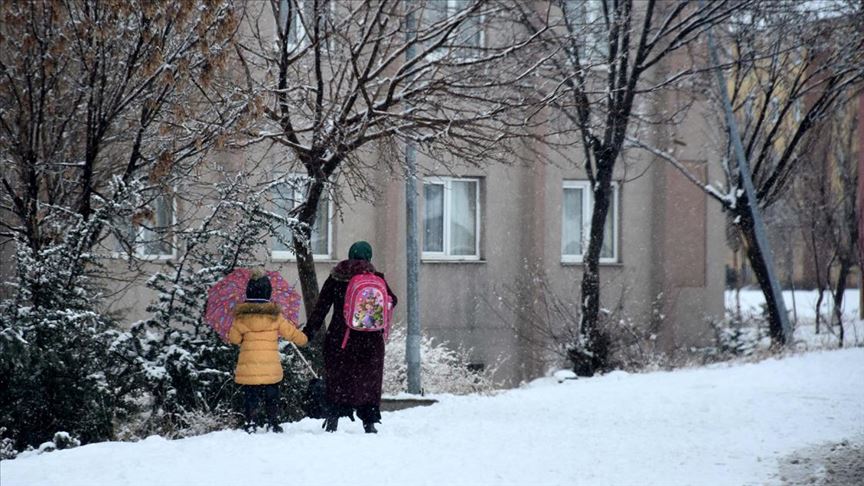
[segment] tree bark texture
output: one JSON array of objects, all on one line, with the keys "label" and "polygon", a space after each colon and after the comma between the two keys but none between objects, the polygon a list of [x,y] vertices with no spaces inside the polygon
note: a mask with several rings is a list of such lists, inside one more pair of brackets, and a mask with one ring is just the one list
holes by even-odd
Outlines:
[{"label": "tree bark texture", "polygon": [[600,331],[599,313],[600,309],[600,288],[599,261],[604,237],[605,223],[611,203],[611,178],[612,172],[611,167],[607,170],[599,170],[596,184],[592,189],[594,204],[592,214],[588,246],[583,262],[583,272],[581,288],[581,316],[580,335],[587,365],[577,366],[575,372],[589,376],[608,364],[607,348],[604,337]]},{"label": "tree bark texture", "polygon": [[839,339],[838,345],[842,348],[844,344],[844,325],[842,313],[842,307],[844,295],[846,288],[846,283],[851,270],[851,265],[846,259],[842,259],[840,263],[840,267],[834,294],[833,307],[834,317],[839,327],[838,339]]},{"label": "tree bark texture", "polygon": [[768,313],[769,335],[774,344],[785,345],[790,337],[785,335],[782,327],[778,304],[775,300],[764,251],[771,251],[770,248],[763,249],[758,244],[752,220],[746,206],[736,213],[740,220],[741,231],[745,240],[748,260],[765,298]]},{"label": "tree bark texture", "polygon": [[303,224],[295,229],[292,241],[294,248],[306,316],[311,316],[318,299],[319,291],[316,269],[311,247],[311,240],[312,228],[315,222],[319,204],[324,190],[324,182],[313,178],[309,184],[306,201],[302,205],[297,219]]}]

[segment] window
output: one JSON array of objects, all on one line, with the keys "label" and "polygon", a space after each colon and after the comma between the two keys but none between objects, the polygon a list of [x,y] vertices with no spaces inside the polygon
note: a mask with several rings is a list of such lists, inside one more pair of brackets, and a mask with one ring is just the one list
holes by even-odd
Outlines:
[{"label": "window", "polygon": [[143,222],[138,233],[138,250],[144,257],[169,258],[174,256],[174,249],[173,238],[170,231],[175,222],[175,215],[173,199],[170,195],[158,194],[151,203],[151,216]]},{"label": "window", "polygon": [[[291,22],[287,26],[287,44],[292,50],[302,45],[308,41],[306,27],[315,19],[314,10],[314,0],[279,0],[277,28],[281,36],[286,27],[286,23]],[[323,13],[328,15],[334,7],[335,2],[331,2],[323,3],[327,0],[321,0],[320,8]],[[321,28],[325,28],[326,22],[322,17]]]},{"label": "window", "polygon": [[479,260],[479,228],[480,218],[479,195],[479,179],[433,178],[424,182],[423,191],[424,200],[423,235],[423,257],[429,259],[446,259]]},{"label": "window", "polygon": [[[332,221],[332,208],[329,197],[325,194],[320,200],[315,222],[313,225],[310,244],[314,259],[331,259]],[[290,212],[304,201],[306,184],[306,178],[298,175],[290,177],[288,182],[276,186],[273,190],[272,196],[275,212],[282,216],[289,216]],[[279,259],[289,259],[295,256],[291,245],[293,233],[288,225],[279,225],[277,229],[278,237],[273,238],[272,251],[272,257]]]},{"label": "window", "polygon": [[[464,22],[457,35],[456,42],[456,46],[477,49],[482,47],[484,39],[483,34],[482,17],[476,12],[471,14]],[[455,15],[471,7],[474,0],[449,0],[449,15]]]},{"label": "window", "polygon": [[609,53],[609,42],[604,15],[604,0],[563,0],[561,7],[571,34],[577,37],[580,46],[579,53],[581,61],[596,62],[605,62]]},{"label": "window", "polygon": [[[593,199],[589,181],[565,181],[563,185],[562,212],[562,262],[582,262],[584,254],[587,249],[590,232],[590,224],[593,207]],[[600,259],[601,263],[616,263],[618,259],[617,237],[618,219],[618,185],[613,183],[612,199],[605,224],[604,239],[601,249]]]},{"label": "window", "polygon": [[173,228],[176,223],[175,204],[173,195],[160,193],[152,197],[141,210],[137,212],[132,221],[118,224],[119,231],[115,243],[114,256],[119,257],[131,251],[137,257],[147,259],[168,259],[176,257],[176,244]]},{"label": "window", "polygon": [[[466,18],[455,33],[443,44],[447,47],[462,49],[478,49],[483,47],[484,39],[482,16],[476,10]],[[430,26],[443,21],[473,7],[474,0],[430,0],[425,7],[423,24]],[[460,57],[471,57],[471,53],[463,52]],[[443,51],[439,55],[444,56]]]},{"label": "window", "polygon": [[775,97],[771,97],[768,103],[767,111],[771,126],[776,125],[780,121],[781,111],[780,101]]}]

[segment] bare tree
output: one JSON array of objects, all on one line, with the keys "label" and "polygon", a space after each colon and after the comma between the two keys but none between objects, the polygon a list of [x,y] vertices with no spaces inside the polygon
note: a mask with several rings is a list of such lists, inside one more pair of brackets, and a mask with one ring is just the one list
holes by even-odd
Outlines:
[{"label": "bare tree", "polygon": [[[343,181],[355,196],[370,199],[375,193],[368,175],[389,169],[401,175],[400,142],[410,142],[440,163],[476,165],[513,158],[507,143],[528,134],[526,117],[511,116],[530,105],[531,99],[510,87],[526,83],[541,58],[526,66],[518,63],[515,54],[531,43],[533,37],[501,24],[506,2],[484,0],[436,1],[379,0],[371,2],[336,2],[325,0],[272,0],[248,17],[251,36],[239,49],[247,74],[248,91],[260,102],[263,123],[236,144],[244,146],[261,143],[279,145],[290,155],[281,167],[302,172],[306,179],[302,201],[295,209],[292,241],[307,314],[317,300],[318,286],[309,243],[322,196],[340,197],[333,189]],[[283,173],[273,182],[286,181]]]},{"label": "bare tree", "polygon": [[[728,82],[728,91],[739,126],[739,134],[748,162],[757,200],[752,203],[757,210],[764,211],[781,198],[793,179],[799,174],[800,164],[810,156],[810,134],[832,117],[858,83],[864,81],[864,33],[860,29],[861,7],[852,3],[833,2],[834,10],[820,9],[813,11],[787,1],[758,1],[739,12],[721,36]],[[736,165],[724,159],[725,187],[720,188],[702,182],[674,157],[674,149],[649,148],[643,141],[630,140],[635,144],[672,163],[692,182],[700,186],[729,212],[744,241],[749,263],[765,295],[769,313],[769,332],[774,342],[780,345],[790,339],[782,328],[779,308],[770,289],[766,252],[772,251],[758,244],[746,194]],[[723,142],[729,148],[730,138]],[[713,98],[719,108],[721,101]]]},{"label": "bare tree", "polygon": [[[587,374],[591,363],[574,354],[578,352],[572,344],[579,336],[580,322],[580,305],[567,294],[554,290],[542,268],[526,266],[522,275],[517,282],[499,287],[493,299],[487,302],[489,309],[503,322],[510,322],[512,331],[524,345],[533,351],[533,356],[543,368],[558,366],[563,362],[569,362],[577,376]],[[629,287],[625,285],[621,287],[617,300],[610,307],[607,318],[601,321],[600,341],[596,344],[607,356],[610,366],[616,369],[643,369],[647,366],[658,364],[666,358],[657,351],[656,328],[642,326],[639,319],[633,319],[626,311]],[[659,299],[651,304],[656,318],[661,321]],[[526,296],[525,289],[531,289],[531,294]]]},{"label": "bare tree", "polygon": [[[90,220],[96,208],[129,193],[124,189],[137,179],[156,186],[174,169],[197,159],[242,112],[242,104],[218,103],[220,94],[209,91],[209,82],[231,51],[230,43],[238,24],[238,13],[231,2],[103,2],[79,0],[66,2],[39,1],[5,3],[0,11],[5,19],[0,39],[0,160],[3,164],[0,234],[5,243],[18,240],[36,254],[62,242],[69,226]],[[105,234],[106,220],[96,225],[76,251],[85,255]]]},{"label": "bare tree", "polygon": [[123,335],[105,305],[103,276],[109,251],[99,246],[110,233],[122,240],[136,226],[158,246],[165,235],[152,223],[159,194],[170,193],[171,182],[193,172],[201,158],[245,112],[245,99],[215,86],[224,60],[235,51],[230,47],[242,13],[231,0],[171,2],[167,1],[34,0],[0,3],[0,243],[14,251],[8,297],[0,300],[0,367],[4,374],[0,423],[8,425],[20,446],[39,444],[60,428],[80,435],[84,441],[110,438],[119,410],[135,408],[129,395],[136,390],[135,367],[122,365],[136,359],[124,352]]},{"label": "bare tree", "polygon": [[811,246],[812,263],[816,274],[819,295],[817,299],[817,333],[821,318],[821,306],[826,288],[833,288],[833,305],[830,324],[839,325],[839,343],[843,346],[844,334],[842,308],[846,285],[852,269],[859,264],[857,251],[858,239],[857,223],[859,209],[856,204],[858,180],[858,163],[855,142],[859,127],[858,97],[854,97],[849,102],[835,110],[835,115],[808,135],[810,149],[794,182],[790,195],[799,209],[797,213],[801,234]]},{"label": "bare tree", "polygon": [[695,71],[686,66],[663,75],[656,75],[663,63],[699,40],[706,29],[726,19],[740,2],[715,1],[702,8],[689,1],[669,2],[621,0],[552,0],[542,9],[529,8],[525,3],[519,10],[521,23],[534,33],[546,32],[540,37],[554,57],[544,66],[546,98],[581,143],[584,168],[591,185],[593,204],[587,249],[584,256],[581,289],[580,332],[570,354],[590,363],[588,367],[575,365],[589,373],[606,367],[606,358],[598,348],[601,337],[599,333],[600,288],[599,263],[604,237],[605,224],[611,203],[613,175],[622,155],[628,135],[632,135],[636,121],[653,125],[673,123],[674,115],[662,114],[660,109],[654,116],[637,107],[646,106],[653,97],[693,75]]}]

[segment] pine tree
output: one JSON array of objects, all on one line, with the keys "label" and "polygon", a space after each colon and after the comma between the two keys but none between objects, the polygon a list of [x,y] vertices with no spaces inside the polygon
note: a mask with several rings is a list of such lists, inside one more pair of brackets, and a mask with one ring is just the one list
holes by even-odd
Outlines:
[{"label": "pine tree", "polygon": [[49,440],[59,431],[67,431],[86,442],[112,438],[114,421],[133,408],[128,396],[134,387],[124,379],[129,370],[116,358],[121,351],[125,333],[118,330],[114,321],[99,309],[103,291],[93,276],[101,263],[92,253],[82,250],[90,239],[117,214],[128,210],[129,205],[107,200],[88,220],[79,219],[58,243],[45,245],[37,251],[23,241],[17,241],[16,274],[12,296],[0,302],[3,327],[0,333],[0,422],[19,450]]}]

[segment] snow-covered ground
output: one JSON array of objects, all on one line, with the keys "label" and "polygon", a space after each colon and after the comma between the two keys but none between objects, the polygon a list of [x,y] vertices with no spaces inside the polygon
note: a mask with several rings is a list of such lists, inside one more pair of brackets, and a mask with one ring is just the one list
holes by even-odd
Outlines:
[{"label": "snow-covered ground", "polygon": [[[810,321],[815,319],[818,295],[816,290],[797,290],[793,292],[786,289],[783,293],[785,306],[793,317],[797,315],[798,319]],[[761,306],[764,302],[763,292],[757,288],[741,289],[740,296],[742,314],[752,315],[761,313]],[[860,299],[860,292],[857,288],[844,291],[843,306],[844,319],[858,319]],[[833,296],[830,292],[826,292],[820,309],[823,316],[829,316],[833,311]],[[725,294],[726,309],[731,310],[736,308],[735,292],[727,290]]]},{"label": "snow-covered ground", "polygon": [[559,382],[554,378],[543,378],[524,387],[492,396],[440,397],[439,404],[384,414],[379,435],[363,435],[360,424],[343,421],[335,434],[326,434],[315,419],[285,425],[286,433],[248,435],[240,431],[226,431],[175,441],[154,437],[135,443],[103,443],[0,462],[3,486],[40,485],[121,485],[190,484],[253,486],[270,484],[291,485],[572,485],[778,484],[780,459],[797,450],[825,442],[864,439],[864,348],[811,353],[750,364],[721,364],[703,368],[641,374],[612,373],[599,377]]},{"label": "snow-covered ground", "polygon": [[[795,327],[795,338],[799,349],[819,349],[836,347],[838,330],[836,326],[830,330],[823,324],[829,321],[833,310],[833,297],[830,292],[826,292],[820,307],[823,322],[819,335],[815,331],[815,321],[818,293],[814,290],[783,291],[784,300],[791,321]],[[864,346],[864,321],[859,319],[860,293],[858,289],[845,290],[842,307],[845,331],[844,342],[846,346]],[[740,292],[740,306],[742,316],[746,319],[761,314],[764,297],[760,289],[747,289]],[[725,306],[730,316],[737,308],[735,291],[725,291]]]}]

